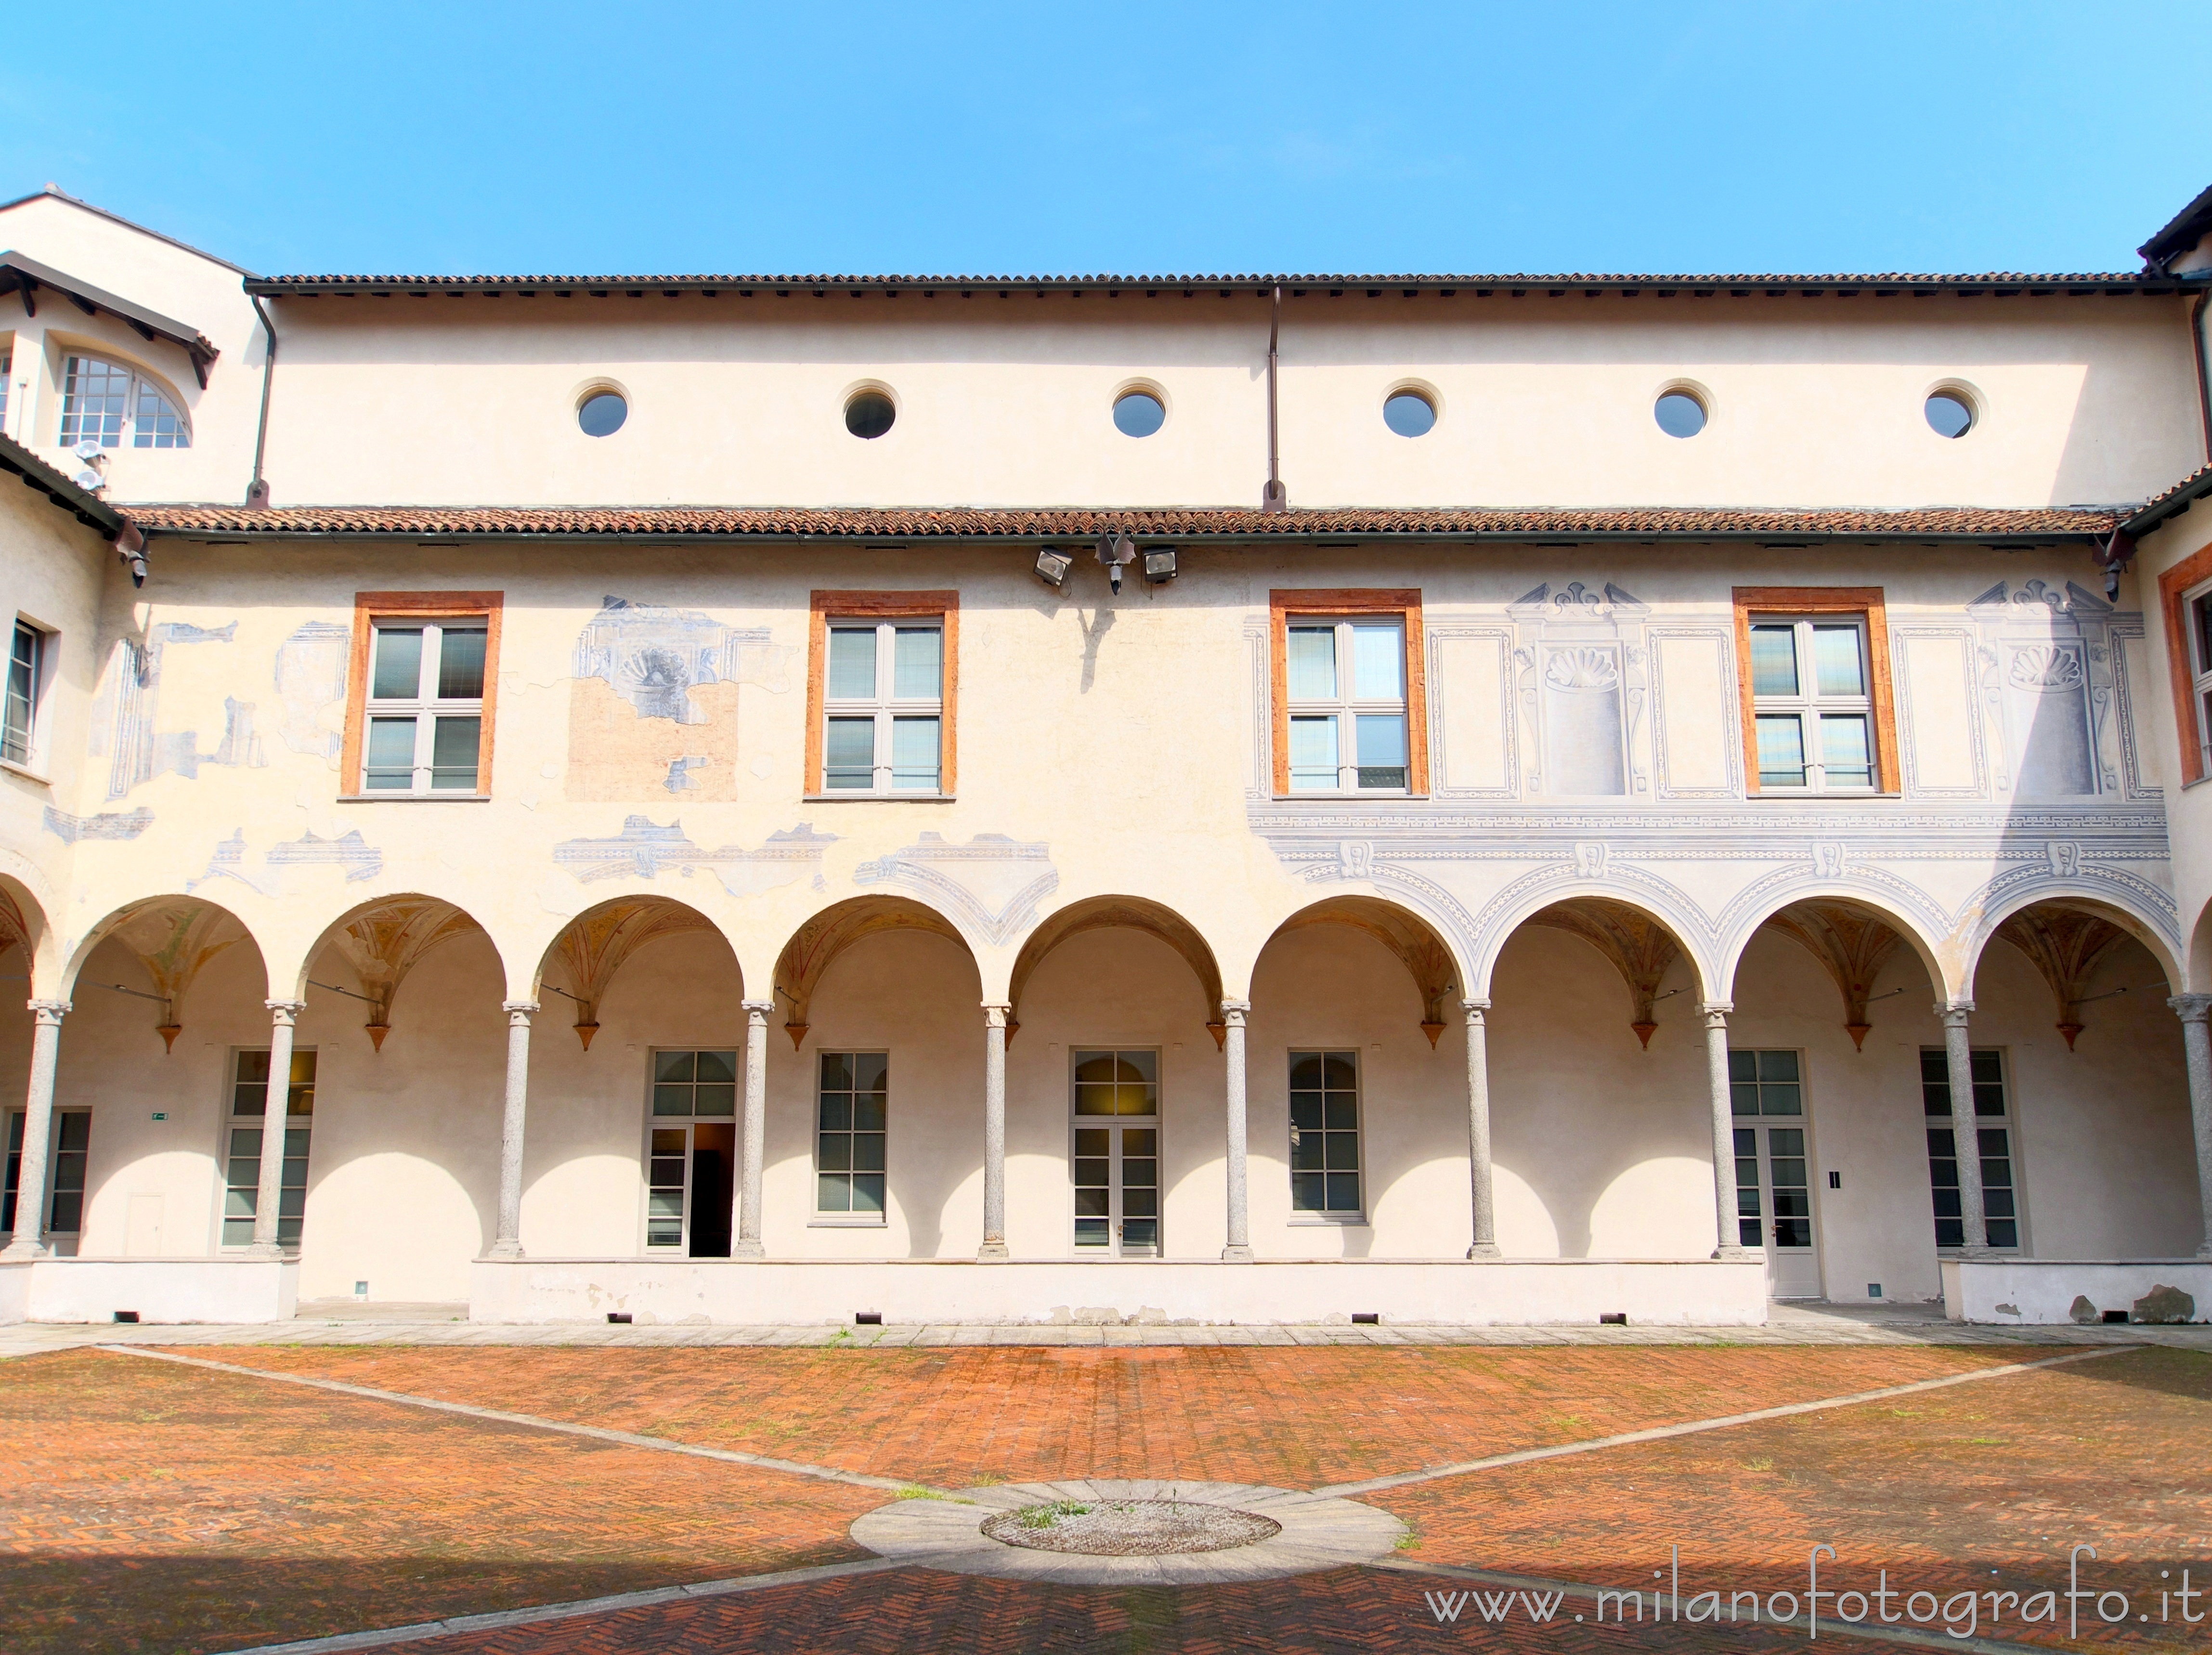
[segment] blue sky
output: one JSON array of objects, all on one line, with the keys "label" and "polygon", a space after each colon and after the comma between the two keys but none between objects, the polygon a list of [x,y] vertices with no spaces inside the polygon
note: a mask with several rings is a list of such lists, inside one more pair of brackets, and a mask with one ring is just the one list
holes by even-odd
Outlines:
[{"label": "blue sky", "polygon": [[2212,146],[2192,103],[2212,62],[2212,8],[2163,3],[1841,4],[1314,5],[828,5],[298,3],[25,8],[0,76],[0,199],[56,182],[65,190],[264,272],[2131,270],[2135,246],[2212,179]]}]

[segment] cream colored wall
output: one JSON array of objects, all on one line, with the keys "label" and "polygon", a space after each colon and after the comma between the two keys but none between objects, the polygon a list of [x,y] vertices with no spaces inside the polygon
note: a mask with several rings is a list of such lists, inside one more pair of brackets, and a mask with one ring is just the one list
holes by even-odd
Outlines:
[{"label": "cream colored wall", "polygon": [[2194,731],[2185,736],[2178,720],[2167,621],[2159,600],[2160,579],[2167,571],[2212,544],[2212,509],[2200,504],[2185,510],[2146,537],[2139,546],[2130,580],[2143,609],[2153,616],[2146,650],[2152,688],[2139,712],[2147,727],[2145,745],[2158,755],[2164,776],[2179,922],[2189,941],[2189,989],[2197,993],[2212,992],[2212,926],[2205,923],[2212,904],[2212,790],[2203,782],[2182,783],[2184,739],[2195,740]]},{"label": "cream colored wall", "polygon": [[[756,296],[317,297],[281,300],[282,369],[267,466],[278,503],[1256,506],[1266,472],[1266,301],[1256,295],[1030,295]],[[1284,475],[1296,506],[1759,505],[1900,507],[1966,503],[2022,508],[2142,499],[2189,469],[2195,394],[2180,300],[1730,297],[1362,296],[1285,300],[1280,392]],[[1705,388],[1714,419],[1694,440],[1668,437],[1651,417],[1658,392],[1685,378]],[[1972,386],[1984,417],[1964,440],[1936,437],[1921,414],[1929,391],[1952,379]],[[1382,424],[1384,396],[1408,379],[1428,386],[1443,416],[1430,435],[1408,441]],[[1111,425],[1113,396],[1139,380],[1160,390],[1170,417],[1155,436],[1133,441]],[[900,412],[888,435],[860,442],[842,429],[842,402],[863,383],[888,388]],[[611,438],[582,435],[573,412],[583,391],[603,380],[623,389],[631,415]]]},{"label": "cream colored wall", "polygon": [[260,400],[264,341],[237,267],[52,196],[39,195],[0,211],[0,247],[21,253],[60,272],[204,334],[220,352],[203,390],[184,350],[164,340],[148,341],[112,315],[88,315],[60,295],[44,292],[33,316],[16,294],[0,296],[0,335],[13,334],[14,357],[6,432],[71,476],[80,466],[58,444],[64,359],[74,351],[89,350],[139,368],[172,392],[191,421],[193,441],[189,450],[109,450],[106,497],[112,501],[242,500],[250,478]]}]

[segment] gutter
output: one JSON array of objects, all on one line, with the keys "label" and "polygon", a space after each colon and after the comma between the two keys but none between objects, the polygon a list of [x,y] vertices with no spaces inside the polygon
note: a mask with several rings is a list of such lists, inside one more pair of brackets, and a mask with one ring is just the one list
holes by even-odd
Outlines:
[{"label": "gutter", "polygon": [[[264,367],[252,477],[244,502],[250,508],[267,508],[270,502],[270,492],[264,476],[264,465],[272,383],[277,353],[277,339],[271,319],[258,295],[249,292],[249,298],[260,319],[268,342]],[[2208,433],[2208,441],[2212,441],[2212,433]]]}]

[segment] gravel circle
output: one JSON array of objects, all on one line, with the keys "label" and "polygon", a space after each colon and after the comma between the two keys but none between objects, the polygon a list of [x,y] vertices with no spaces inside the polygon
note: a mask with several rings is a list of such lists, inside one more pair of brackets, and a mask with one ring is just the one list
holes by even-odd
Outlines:
[{"label": "gravel circle", "polygon": [[999,1514],[981,1524],[981,1533],[989,1539],[1022,1549],[1107,1556],[1182,1555],[1229,1550],[1274,1538],[1283,1526],[1271,1518],[1222,1506],[1171,1500],[1104,1500],[1072,1511],[1063,1509],[1074,1502],[1035,1506]]}]

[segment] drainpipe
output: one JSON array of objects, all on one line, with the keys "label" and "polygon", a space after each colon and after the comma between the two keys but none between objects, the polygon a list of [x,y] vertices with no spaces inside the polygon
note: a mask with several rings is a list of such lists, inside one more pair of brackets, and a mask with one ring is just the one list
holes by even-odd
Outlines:
[{"label": "drainpipe", "polygon": [[1280,512],[1288,510],[1286,491],[1279,475],[1278,398],[1279,346],[1281,289],[1279,283],[1272,289],[1270,338],[1267,358],[1268,478],[1263,491],[1262,511]]},{"label": "drainpipe", "polygon": [[2205,341],[2203,323],[2208,303],[2212,303],[2212,289],[2199,294],[2192,309],[2191,321],[2194,360],[2207,461],[2212,464],[2212,386],[2208,386]]},{"label": "drainpipe", "polygon": [[277,355],[277,339],[271,319],[257,295],[249,295],[268,340],[252,477],[245,502],[248,507],[267,507],[270,502],[270,489],[263,472],[273,374]]}]

